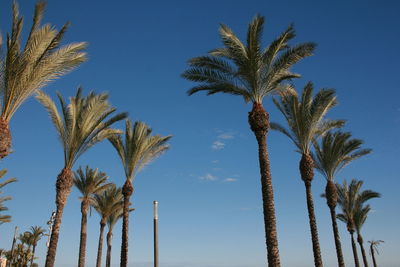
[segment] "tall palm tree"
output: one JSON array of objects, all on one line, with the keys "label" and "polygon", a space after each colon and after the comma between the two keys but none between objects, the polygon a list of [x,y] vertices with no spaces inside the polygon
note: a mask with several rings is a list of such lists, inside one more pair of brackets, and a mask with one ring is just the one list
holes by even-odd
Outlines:
[{"label": "tall palm tree", "polygon": [[86,43],[82,42],[69,44],[60,46],[63,37],[70,23],[66,23],[58,32],[54,27],[49,24],[40,26],[45,7],[45,2],[40,1],[36,4],[33,19],[33,23],[24,48],[21,50],[21,35],[23,24],[23,17],[19,15],[18,4],[14,0],[12,9],[13,9],[12,27],[11,36],[7,35],[7,40],[6,45],[7,51],[4,59],[0,59],[0,84],[1,98],[0,105],[1,109],[0,122],[0,159],[6,157],[11,151],[11,135],[9,127],[9,122],[16,111],[26,99],[50,82],[62,76],[75,68],[86,60],[86,53],[82,51],[86,48]]},{"label": "tall palm tree", "polygon": [[311,184],[314,177],[314,162],[310,153],[312,144],[312,140],[317,138],[333,128],[342,127],[345,121],[340,120],[328,120],[324,117],[330,109],[337,103],[334,89],[322,89],[313,97],[313,85],[310,81],[304,88],[301,96],[293,89],[281,94],[280,101],[273,99],[274,103],[284,116],[288,125],[288,129],[277,123],[271,123],[271,129],[279,131],[291,139],[295,145],[298,152],[302,155],[299,165],[300,174],[306,189],[306,197],[313,249],[315,267],[323,267],[318,236],[317,224],[315,216],[313,199],[312,195]]},{"label": "tall palm tree", "polygon": [[170,147],[167,143],[171,136],[152,135],[152,130],[144,122],[135,122],[134,127],[129,120],[126,120],[126,126],[124,139],[121,135],[115,135],[108,139],[116,150],[122,162],[126,177],[124,185],[122,189],[122,193],[124,197],[123,218],[121,252],[121,267],[126,267],[128,259],[128,236],[129,214],[130,197],[133,192],[133,187],[132,182],[136,175],[142,168],[168,149]]},{"label": "tall palm tree", "polygon": [[75,187],[79,190],[82,195],[81,199],[81,220],[80,243],[79,252],[78,267],[83,267],[85,264],[86,241],[87,237],[87,215],[89,210],[90,204],[93,200],[93,195],[101,192],[111,185],[110,183],[106,184],[108,177],[104,172],[101,172],[97,169],[93,169],[87,166],[84,172],[81,167],[74,173],[74,183]]},{"label": "tall palm tree", "polygon": [[117,188],[114,184],[109,187],[101,193],[94,194],[93,199],[92,205],[101,217],[100,224],[100,229],[98,249],[96,267],[100,267],[101,265],[102,252],[103,238],[104,228],[106,224],[109,217],[117,210],[121,210],[123,206],[123,201],[122,188]]},{"label": "tall palm tree", "polygon": [[330,211],[336,250],[339,267],[343,267],[345,266],[337,224],[336,217],[336,213],[335,209],[338,201],[336,186],[334,182],[334,178],[339,171],[354,160],[371,152],[371,149],[362,149],[363,140],[352,138],[350,133],[337,131],[333,133],[329,132],[324,135],[320,143],[316,142],[313,142],[315,151],[312,155],[315,164],[315,168],[324,176],[327,182],[325,190],[325,195]]},{"label": "tall palm tree", "polygon": [[31,239],[30,242],[32,245],[32,253],[30,265],[32,267],[35,254],[36,247],[38,242],[41,238],[41,237],[45,235],[46,230],[39,226],[32,226],[30,232]]},{"label": "tall palm tree", "polygon": [[375,250],[378,255],[379,253],[379,252],[377,248],[381,243],[385,243],[384,242],[383,240],[372,240],[367,242],[370,243],[370,253],[372,257],[373,261],[374,267],[378,267],[377,266],[375,255]]},{"label": "tall palm tree", "polygon": [[82,97],[82,91],[79,87],[75,96],[70,98],[70,105],[66,104],[62,96],[58,94],[61,107],[62,117],[55,104],[50,97],[41,91],[38,92],[37,98],[47,110],[55,127],[64,150],[64,167],[57,178],[56,185],[56,213],[51,235],[49,247],[47,254],[45,267],[50,267],[54,266],[59,233],[63,211],[65,205],[73,184],[73,174],[72,169],[75,162],[84,152],[97,143],[121,131],[109,127],[114,123],[127,117],[127,113],[122,113],[112,116],[116,109],[110,106],[107,93],[97,94],[91,92],[87,97]]},{"label": "tall palm tree", "polygon": [[[117,208],[118,209],[114,209],[113,213],[108,217],[107,222],[108,227],[107,240],[107,246],[106,263],[106,267],[110,267],[111,265],[111,261],[112,243],[113,233],[113,229],[115,225],[123,216],[123,204],[122,206]],[[134,210],[132,207],[129,211],[130,212]]]},{"label": "tall palm tree", "polygon": [[[361,230],[366,220],[371,209],[372,208],[368,205],[364,206],[362,205],[358,205],[354,216],[354,222],[357,234],[357,242],[358,242],[361,249],[364,265],[366,267],[368,267],[368,262],[366,254],[363,243],[363,238],[361,234]],[[376,198],[380,198],[381,194],[373,191],[371,190],[365,190],[360,193],[360,203],[362,203],[369,199]]]},{"label": "tall palm tree", "polygon": [[[4,207],[4,202],[13,199],[9,196],[2,196],[3,191],[0,191],[0,212],[2,212],[8,210],[8,209],[5,205]],[[0,189],[9,184],[17,181],[17,179],[15,178],[10,178],[0,183]],[[0,224],[6,223],[11,221],[11,216],[7,215],[0,215]],[[0,179],[2,179],[7,172],[6,168],[2,170],[0,170]]]},{"label": "tall palm tree", "polygon": [[276,267],[280,265],[272,182],[269,159],[266,140],[266,136],[270,127],[268,112],[263,108],[263,98],[285,88],[282,83],[291,79],[300,77],[300,75],[290,71],[290,68],[302,59],[311,55],[315,47],[314,43],[305,43],[290,47],[288,42],[296,36],[292,24],[265,49],[261,49],[261,43],[264,21],[264,17],[257,15],[248,26],[247,39],[246,44],[242,43],[229,27],[225,25],[220,26],[220,34],[224,47],[211,50],[208,55],[192,58],[188,63],[190,68],[181,75],[191,81],[200,82],[200,84],[190,89],[187,94],[191,95],[200,91],[207,91],[207,94],[224,93],[242,96],[247,104],[250,100],[254,105],[248,116],[248,121],[251,129],[255,135],[258,145],[263,204],[266,243],[268,254],[268,265]]}]

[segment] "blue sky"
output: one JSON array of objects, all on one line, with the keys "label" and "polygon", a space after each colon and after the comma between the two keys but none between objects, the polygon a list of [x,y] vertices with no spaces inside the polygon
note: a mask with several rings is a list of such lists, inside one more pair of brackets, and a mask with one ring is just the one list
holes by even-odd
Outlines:
[{"label": "blue sky", "polygon": [[[158,199],[160,211],[160,257],[162,265],[167,267],[265,267],[265,250],[256,141],[248,126],[246,113],[252,108],[237,97],[221,95],[209,97],[202,94],[189,97],[185,93],[193,84],[180,78],[189,58],[205,54],[208,50],[221,46],[218,34],[218,23],[226,23],[243,40],[249,22],[256,13],[265,15],[264,46],[294,21],[297,35],[294,43],[312,41],[318,44],[315,55],[296,65],[295,70],[304,76],[294,83],[299,90],[311,79],[317,88],[329,87],[337,89],[339,105],[330,113],[330,117],[349,120],[346,129],[365,141],[365,146],[373,149],[374,153],[355,162],[338,174],[337,180],[357,178],[365,181],[364,186],[382,193],[383,198],[370,202],[374,209],[363,230],[365,240],[384,239],[377,262],[384,266],[399,266],[398,254],[400,237],[399,222],[399,172],[400,94],[398,87],[400,32],[399,3],[395,1],[236,1],[49,1],[44,22],[50,22],[60,28],[65,21],[73,22],[64,41],[89,41],[89,61],[70,74],[46,87],[45,91],[54,97],[56,89],[66,96],[73,95],[79,85],[86,91],[109,92],[111,103],[121,111],[128,111],[132,120],[141,120],[151,125],[155,133],[173,135],[170,151],[155,161],[136,177],[133,201],[136,211],[131,215],[129,260],[132,266],[149,267],[152,260],[152,201]],[[55,180],[63,165],[63,154],[54,129],[45,111],[34,99],[29,99],[14,116],[11,123],[14,153],[0,163],[9,170],[9,176],[18,177],[19,181],[3,190],[14,199],[7,204],[14,221],[0,226],[0,248],[10,248],[14,226],[24,231],[32,225],[44,226],[55,206]],[[276,204],[279,244],[282,266],[307,267],[313,265],[304,187],[298,172],[299,156],[288,139],[273,131],[268,137]],[[80,216],[79,194],[74,189],[65,208],[58,249],[57,266],[75,266],[78,257]],[[325,180],[318,174],[312,184],[323,259],[326,267],[337,266],[328,208],[319,195],[324,189]],[[97,167],[108,174],[117,185],[123,185],[124,171],[110,143],[104,142],[89,150],[75,165]],[[87,266],[95,265],[100,218],[94,212],[88,222]],[[0,1],[0,29],[3,34],[10,31],[11,1]],[[353,264],[349,236],[343,224],[339,223],[346,263]],[[35,0],[21,1],[21,12],[25,17],[25,37],[30,25]],[[113,263],[119,263],[120,224],[114,230]],[[266,99],[264,103],[273,121],[284,123],[283,119],[272,104],[271,99]],[[38,263],[43,265],[46,249],[44,239],[37,248]]]}]

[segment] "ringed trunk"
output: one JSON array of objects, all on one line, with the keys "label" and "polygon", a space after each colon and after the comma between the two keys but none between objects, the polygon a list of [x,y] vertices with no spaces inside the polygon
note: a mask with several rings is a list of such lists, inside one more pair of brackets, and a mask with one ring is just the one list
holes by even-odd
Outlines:
[{"label": "ringed trunk", "polygon": [[371,256],[373,260],[374,267],[377,267],[377,263],[375,257],[375,252],[373,246],[373,244],[370,245],[370,250]]},{"label": "ringed trunk", "polygon": [[128,257],[128,236],[129,216],[130,196],[132,195],[133,191],[133,187],[132,182],[128,179],[127,179],[122,189],[122,193],[124,198],[123,211],[123,217],[122,234],[121,253],[120,266],[123,267],[127,267]]},{"label": "ringed trunk", "polygon": [[103,238],[104,228],[106,224],[105,219],[106,218],[102,218],[101,222],[100,223],[100,232],[99,236],[98,251],[97,256],[96,267],[101,267],[102,249],[103,242]]},{"label": "ringed trunk", "polygon": [[30,262],[30,266],[32,267],[35,254],[36,244],[34,244],[32,250],[32,256]]},{"label": "ringed trunk", "polygon": [[280,263],[278,243],[277,237],[276,222],[273,191],[272,181],[269,158],[267,147],[266,138],[269,128],[269,114],[266,112],[261,103],[257,103],[255,102],[251,111],[248,115],[248,119],[251,129],[255,135],[258,145],[259,159],[261,182],[263,205],[264,221],[268,263],[269,267],[280,267]]},{"label": "ringed trunk", "polygon": [[110,267],[111,261],[112,242],[112,230],[109,230],[107,234],[107,248],[106,263],[106,267]]},{"label": "ringed trunk", "polygon": [[341,245],[339,233],[337,224],[336,215],[335,209],[337,204],[337,193],[335,184],[332,181],[328,180],[327,185],[325,191],[326,193],[327,203],[330,210],[332,225],[335,242],[336,252],[337,253],[338,265],[339,267],[343,267],[345,266],[344,261]]},{"label": "ringed trunk", "polygon": [[323,267],[322,259],[321,254],[319,242],[317,224],[314,210],[314,206],[312,192],[311,187],[312,181],[314,177],[314,163],[312,157],[308,154],[302,154],[302,156],[299,167],[302,179],[305,185],[306,191],[306,197],[308,213],[312,242],[314,259],[314,263],[316,267]]},{"label": "ringed trunk", "polygon": [[2,159],[11,153],[11,146],[12,140],[11,133],[9,129],[9,123],[2,117],[0,117],[0,159]]},{"label": "ringed trunk", "polygon": [[368,267],[368,263],[366,254],[363,244],[363,239],[360,232],[359,234],[358,232],[357,241],[358,242],[361,249],[364,265],[364,267]]},{"label": "ringed trunk", "polygon": [[63,211],[72,187],[73,183],[73,174],[71,170],[64,168],[58,176],[56,184],[56,213],[55,217],[48,250],[47,254],[46,259],[45,267],[54,267],[57,247],[59,235],[60,228],[62,220]]},{"label": "ringed trunk", "polygon": [[82,215],[81,220],[80,242],[79,252],[78,267],[84,267],[85,265],[85,254],[86,250],[87,230],[87,217],[89,206],[88,200],[84,199],[81,204],[81,211]]},{"label": "ringed trunk", "polygon": [[358,255],[357,250],[356,244],[354,238],[354,232],[352,231],[350,231],[352,247],[353,253],[355,264],[356,267],[360,267]]}]

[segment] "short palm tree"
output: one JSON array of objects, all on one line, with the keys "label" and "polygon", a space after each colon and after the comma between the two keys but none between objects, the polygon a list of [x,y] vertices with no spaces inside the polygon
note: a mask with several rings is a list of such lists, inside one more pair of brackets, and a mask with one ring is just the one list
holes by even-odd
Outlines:
[{"label": "short palm tree", "polygon": [[[9,196],[1,196],[2,195],[2,191],[0,191],[0,208],[0,212],[7,211],[8,209],[5,205],[4,207],[4,202],[13,199]],[[9,184],[17,181],[17,179],[15,178],[10,178],[0,183],[0,189]],[[6,223],[11,221],[11,216],[7,215],[0,215],[0,224]],[[7,172],[6,168],[2,170],[0,170],[0,179],[2,179]]]},{"label": "short palm tree", "polygon": [[[114,209],[113,213],[108,217],[107,222],[108,227],[107,240],[107,248],[106,263],[106,267],[110,267],[111,265],[111,261],[112,243],[113,233],[113,229],[115,225],[123,216],[123,204],[120,208],[119,206],[118,209]],[[129,211],[130,212],[134,210],[132,207]]]},{"label": "short palm tree", "polygon": [[57,178],[56,187],[56,213],[47,254],[45,267],[50,267],[54,266],[59,233],[63,211],[65,205],[73,184],[73,174],[72,169],[74,164],[79,157],[92,146],[101,141],[120,132],[119,130],[109,128],[114,123],[127,117],[127,113],[122,113],[112,116],[116,109],[110,106],[107,93],[97,94],[92,92],[84,98],[80,87],[75,96],[70,98],[70,104],[66,105],[65,101],[59,93],[58,96],[61,107],[62,117],[54,103],[49,96],[40,91],[38,93],[37,98],[47,110],[55,127],[64,151],[64,167]]},{"label": "short palm tree", "polygon": [[1,109],[0,122],[0,159],[6,157],[11,151],[11,135],[9,127],[9,122],[16,111],[26,99],[50,82],[62,76],[75,68],[86,60],[86,53],[83,51],[87,44],[83,42],[68,44],[60,47],[61,41],[68,27],[69,23],[65,24],[59,32],[49,24],[40,26],[46,4],[42,0],[36,4],[33,19],[33,23],[24,48],[21,51],[21,35],[23,24],[23,17],[19,16],[18,4],[14,0],[13,7],[13,16],[11,36],[7,35],[7,51],[4,59],[0,59],[0,84],[1,98],[0,105]]},{"label": "short palm tree", "polygon": [[325,190],[325,195],[331,216],[334,237],[337,256],[339,267],[343,267],[345,266],[337,224],[335,209],[338,201],[336,186],[334,182],[334,178],[339,171],[354,160],[371,152],[371,149],[362,149],[361,146],[364,142],[359,139],[353,139],[350,133],[337,131],[333,133],[331,132],[326,133],[322,138],[320,145],[317,141],[313,142],[315,151],[312,155],[315,164],[315,168],[324,176],[327,182]]},{"label": "short palm tree", "polygon": [[110,183],[106,184],[108,177],[104,172],[101,172],[97,169],[93,169],[87,166],[84,172],[81,167],[74,173],[74,183],[75,187],[79,190],[82,195],[81,199],[81,220],[80,243],[79,252],[78,267],[83,267],[85,264],[86,241],[87,237],[87,217],[90,205],[93,200],[93,195],[101,192],[111,185]]},{"label": "short palm tree", "polygon": [[375,255],[375,251],[378,255],[379,253],[379,252],[377,248],[381,243],[385,243],[384,242],[383,240],[372,240],[367,242],[370,243],[370,253],[372,257],[373,261],[374,267],[378,267],[377,266]]},{"label": "short palm tree", "polygon": [[270,127],[268,112],[263,108],[263,98],[285,88],[282,83],[291,79],[300,77],[300,75],[290,71],[290,68],[302,59],[311,55],[315,47],[314,43],[305,43],[290,47],[287,43],[296,36],[292,24],[265,49],[261,49],[261,43],[264,21],[264,17],[257,15],[248,26],[247,43],[243,44],[228,26],[220,25],[220,34],[224,47],[211,50],[208,55],[192,58],[188,63],[190,68],[181,75],[186,79],[201,83],[188,91],[189,96],[200,91],[206,91],[208,95],[220,93],[242,96],[247,104],[250,100],[254,105],[248,116],[250,127],[254,133],[258,143],[265,230],[269,266],[276,267],[280,265],[272,182],[269,159],[266,140],[266,136]]},{"label": "short palm tree", "polygon": [[356,244],[354,238],[354,234],[357,230],[358,240],[362,251],[363,259],[365,267],[368,267],[368,263],[366,259],[365,251],[362,244],[361,228],[365,221],[370,210],[370,206],[364,204],[371,199],[380,197],[380,194],[372,190],[368,190],[360,191],[363,184],[363,181],[353,179],[348,185],[345,179],[343,186],[337,183],[336,186],[338,198],[338,203],[341,208],[342,213],[338,214],[337,218],[345,223],[346,223],[347,229],[351,236],[352,247],[355,263],[356,266],[360,266],[358,259]]},{"label": "short palm tree", "polygon": [[151,161],[167,150],[169,146],[167,143],[171,136],[152,135],[152,130],[144,122],[135,122],[134,127],[129,120],[126,120],[126,126],[124,139],[121,135],[115,135],[108,139],[116,150],[122,162],[126,177],[124,185],[122,189],[122,193],[124,197],[123,218],[121,251],[121,267],[126,267],[128,259],[128,236],[129,214],[130,197],[133,192],[133,188],[132,181],[140,170]]},{"label": "short palm tree", "polygon": [[123,205],[123,201],[122,188],[117,188],[114,184],[109,187],[101,193],[94,194],[93,199],[92,205],[101,217],[100,222],[100,229],[98,249],[96,267],[100,267],[101,265],[102,252],[103,238],[104,228],[109,218],[114,212],[122,209]]},{"label": "short palm tree", "polygon": [[298,96],[297,92],[293,89],[282,94],[280,100],[273,99],[275,104],[284,116],[288,125],[288,129],[277,123],[271,123],[271,129],[279,131],[291,139],[295,145],[298,152],[302,155],[299,165],[300,174],[306,189],[306,197],[309,219],[313,248],[314,260],[315,266],[319,267],[323,266],[318,236],[317,224],[315,216],[313,199],[312,195],[311,184],[314,177],[314,162],[311,156],[311,152],[312,140],[316,139],[331,129],[343,126],[344,121],[340,120],[328,120],[324,117],[330,109],[337,103],[334,89],[322,89],[313,97],[313,86],[310,81],[304,88],[301,96]]},{"label": "short palm tree", "polygon": [[32,267],[33,265],[33,261],[35,256],[35,252],[38,241],[45,235],[46,230],[39,226],[32,226],[30,232],[31,238],[30,242],[32,245],[32,253],[30,265]]}]

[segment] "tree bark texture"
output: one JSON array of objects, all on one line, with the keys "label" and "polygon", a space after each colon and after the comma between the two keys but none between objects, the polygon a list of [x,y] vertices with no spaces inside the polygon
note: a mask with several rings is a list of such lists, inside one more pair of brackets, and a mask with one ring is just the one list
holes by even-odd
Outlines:
[{"label": "tree bark texture", "polygon": [[35,254],[36,244],[34,244],[32,250],[32,258],[31,256],[30,266],[32,267]]},{"label": "tree bark texture", "polygon": [[120,267],[127,267],[128,257],[128,244],[129,222],[129,216],[130,196],[132,195],[133,191],[133,187],[132,182],[128,179],[127,179],[122,189],[122,193],[124,197],[123,214],[122,236],[121,251]]},{"label": "tree bark texture", "polygon": [[274,201],[272,181],[269,158],[267,148],[266,137],[269,127],[269,115],[265,110],[260,103],[254,103],[252,111],[249,112],[248,119],[251,129],[254,133],[257,140],[258,146],[261,181],[263,205],[265,232],[267,251],[268,267],[280,267],[280,261],[278,243],[276,225],[276,221]]},{"label": "tree bark texture", "polygon": [[107,234],[107,248],[106,263],[106,267],[110,267],[111,265],[111,260],[112,244],[112,232],[110,229]]},{"label": "tree bark texture", "polygon": [[374,267],[377,267],[377,263],[375,257],[375,252],[373,246],[373,244],[371,244],[370,247],[371,256],[373,260]]},{"label": "tree bark texture", "polygon": [[86,242],[87,238],[87,217],[89,206],[88,199],[87,201],[86,199],[82,201],[81,206],[81,215],[82,213],[81,222],[80,241],[79,254],[78,263],[78,267],[84,267],[85,265]]},{"label": "tree bark texture", "polygon": [[335,210],[337,203],[337,193],[335,184],[332,181],[328,180],[327,185],[325,190],[327,201],[328,206],[330,210],[332,225],[335,243],[338,262],[338,266],[341,267],[345,267],[343,255],[341,247],[340,237],[337,224],[336,214]]},{"label": "tree bark texture", "polygon": [[358,255],[357,250],[356,244],[354,238],[354,233],[352,230],[350,233],[351,236],[351,240],[353,253],[355,264],[356,267],[360,267]]},{"label": "tree bark texture", "polygon": [[106,224],[104,219],[103,217],[100,223],[100,232],[99,237],[98,250],[97,254],[96,267],[101,267],[102,251],[103,242],[103,238],[104,228]]},{"label": "tree bark texture", "polygon": [[304,182],[306,190],[306,197],[308,213],[312,242],[314,259],[314,263],[316,267],[323,267],[320,247],[319,242],[317,224],[314,209],[313,197],[312,195],[311,184],[314,177],[314,165],[313,160],[309,154],[303,154],[300,163],[299,167],[301,175],[301,177]]},{"label": "tree bark texture", "polygon": [[62,220],[63,211],[72,187],[73,183],[73,174],[71,170],[64,168],[58,176],[56,184],[56,213],[55,217],[48,250],[47,254],[46,259],[45,267],[54,267],[57,247],[59,235],[60,228]]},{"label": "tree bark texture", "polygon": [[363,259],[364,267],[368,267],[368,262],[365,250],[363,244],[363,239],[360,232],[359,234],[358,232],[357,240],[361,249]]},{"label": "tree bark texture", "polygon": [[9,124],[4,118],[0,117],[0,159],[2,159],[11,153],[11,146],[12,140],[11,133],[9,129]]}]

